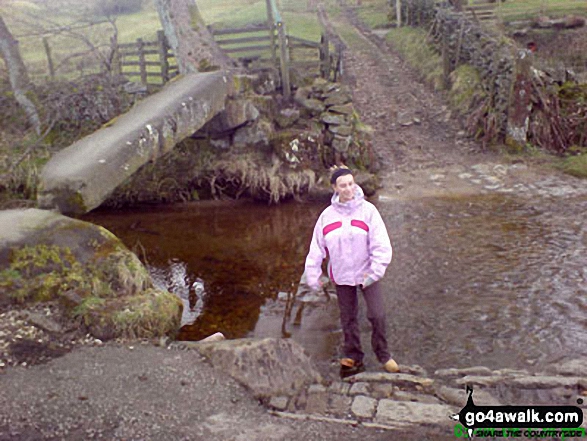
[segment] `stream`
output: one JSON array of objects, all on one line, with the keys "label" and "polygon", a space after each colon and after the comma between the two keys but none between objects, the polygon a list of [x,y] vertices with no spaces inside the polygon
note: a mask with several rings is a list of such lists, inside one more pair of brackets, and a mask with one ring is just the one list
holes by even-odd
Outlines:
[{"label": "stream", "polygon": [[[388,335],[393,356],[403,364],[417,364],[432,372],[439,368],[483,365],[492,368],[527,368],[587,354],[587,200],[583,197],[559,199],[496,194],[404,200],[385,198],[374,200],[387,224],[395,255],[383,281],[388,321]],[[336,362],[341,338],[336,301],[307,306],[294,324],[298,305],[294,305],[292,316],[284,318],[287,294],[295,294],[315,222],[326,203],[293,202],[272,206],[246,201],[212,201],[173,205],[150,206],[123,210],[97,210],[83,218],[111,230],[146,263],[157,284],[176,293],[186,304],[179,340],[198,340],[219,331],[229,338],[252,337],[290,337],[301,343],[320,366]],[[370,329],[362,307],[361,327],[367,367],[378,364],[369,349]],[[199,278],[204,287],[192,312],[188,306],[188,287]]]}]

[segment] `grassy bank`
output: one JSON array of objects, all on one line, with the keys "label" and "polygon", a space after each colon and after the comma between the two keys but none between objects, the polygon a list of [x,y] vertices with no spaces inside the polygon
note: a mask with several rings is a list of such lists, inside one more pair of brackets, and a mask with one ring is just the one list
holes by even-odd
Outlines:
[{"label": "grassy bank", "polygon": [[387,36],[387,40],[400,54],[419,74],[424,81],[434,87],[435,90],[440,90],[443,85],[443,69],[441,56],[428,45],[426,41],[426,31],[422,28],[403,27],[391,29]]}]

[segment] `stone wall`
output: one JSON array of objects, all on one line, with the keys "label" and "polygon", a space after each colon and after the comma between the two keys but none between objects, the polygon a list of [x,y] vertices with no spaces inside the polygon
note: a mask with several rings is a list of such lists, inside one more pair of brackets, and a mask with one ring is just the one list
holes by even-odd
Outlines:
[{"label": "stone wall", "polygon": [[[361,123],[352,103],[352,94],[348,87],[319,78],[309,79],[297,88],[294,99],[288,100],[281,96],[276,89],[277,77],[270,70],[252,75],[234,75],[232,93],[228,98],[224,109],[203,127],[180,143],[171,152],[146,165],[115,191],[106,203],[111,206],[148,202],[171,202],[198,199],[251,197],[272,202],[300,196],[318,189],[315,183],[329,181],[320,177],[328,174],[333,164],[344,164],[358,171],[369,171],[375,158],[371,151],[370,129]],[[372,186],[370,173],[362,173],[366,178],[366,194]]]},{"label": "stone wall", "polygon": [[513,43],[490,34],[482,28],[480,24],[465,18],[464,15],[445,8],[438,8],[432,32],[438,51],[442,53],[445,63],[445,73],[452,72],[458,65],[467,64],[474,67],[478,72],[481,80],[481,84],[490,105],[489,111],[494,119],[495,131],[499,138],[503,138],[506,132],[508,120],[508,112],[512,90],[513,78],[516,62],[516,49]]}]

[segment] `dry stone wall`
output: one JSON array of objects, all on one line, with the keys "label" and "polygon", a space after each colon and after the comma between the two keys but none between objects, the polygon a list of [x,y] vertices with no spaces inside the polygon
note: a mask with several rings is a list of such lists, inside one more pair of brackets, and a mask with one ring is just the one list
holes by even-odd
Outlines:
[{"label": "dry stone wall", "polygon": [[472,65],[479,73],[483,89],[491,105],[492,112],[496,119],[497,131],[501,138],[505,135],[508,121],[508,110],[510,103],[510,96],[512,92],[513,78],[516,62],[516,49],[513,44],[488,33],[483,29],[479,23],[467,19],[464,15],[445,8],[438,8],[433,29],[434,39],[439,51],[444,53],[450,71],[463,64]]}]

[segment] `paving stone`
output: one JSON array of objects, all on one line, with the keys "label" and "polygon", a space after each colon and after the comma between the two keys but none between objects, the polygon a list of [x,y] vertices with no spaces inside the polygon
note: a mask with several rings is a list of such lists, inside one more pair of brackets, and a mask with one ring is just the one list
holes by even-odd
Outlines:
[{"label": "paving stone", "polygon": [[369,383],[363,382],[359,382],[352,384],[352,385],[349,392],[350,395],[368,395],[370,394]]},{"label": "paving stone", "polygon": [[379,399],[384,398],[389,398],[393,395],[395,387],[391,384],[385,383],[372,383],[371,388],[372,392],[371,393],[372,396]]},{"label": "paving stone", "polygon": [[373,399],[373,398],[361,395],[357,395],[352,402],[351,411],[356,417],[361,418],[373,418],[373,416],[377,407],[377,400]]},{"label": "paving stone", "polygon": [[527,376],[532,375],[526,370],[507,368],[502,368],[504,369],[494,370],[492,375],[513,376]]},{"label": "paving stone", "polygon": [[562,387],[575,388],[581,384],[582,384],[581,378],[577,377],[567,377],[545,376],[524,376],[522,377],[516,377],[507,379],[507,384],[518,387],[529,389],[533,388],[540,389],[546,389]]},{"label": "paving stone", "polygon": [[494,386],[499,384],[503,384],[507,377],[499,375],[480,376],[468,375],[464,377],[456,380],[455,383],[460,386],[470,385],[487,387]]},{"label": "paving stone", "polygon": [[400,365],[400,372],[405,374],[409,374],[422,377],[428,377],[428,375],[425,369],[418,365]]},{"label": "paving stone", "polygon": [[434,375],[438,377],[448,378],[471,375],[480,375],[487,376],[493,374],[492,370],[486,367],[482,366],[477,366],[473,367],[459,369],[454,368],[446,369],[440,369],[436,371]]},{"label": "paving stone", "polygon": [[396,390],[393,395],[393,400],[398,401],[406,401],[426,403],[436,404],[440,404],[440,400],[433,395],[425,394],[421,394],[404,391],[400,390]]},{"label": "paving stone", "polygon": [[330,392],[339,394],[346,395],[348,394],[351,386],[349,383],[339,382],[334,382],[329,386],[328,391]]},{"label": "paving stone", "polygon": [[285,396],[272,396],[269,402],[269,407],[277,410],[282,411],[286,410],[288,406],[289,398]]},{"label": "paving stone", "polygon": [[325,387],[321,384],[313,384],[309,386],[308,390],[308,394],[317,393],[324,393],[327,391]]},{"label": "paving stone", "polygon": [[[305,410],[307,402],[307,395],[305,391],[302,391],[295,400],[295,405],[295,409],[291,409],[292,411],[299,410]],[[290,404],[294,402],[294,400],[292,400]]]},{"label": "paving stone", "polygon": [[434,380],[430,378],[421,377],[413,375],[400,373],[382,373],[365,372],[349,377],[344,380],[351,383],[362,382],[385,382],[397,385],[416,387],[416,386],[429,387],[434,384]]},{"label": "paving stone", "polygon": [[[449,404],[459,406],[464,406],[467,401],[468,395],[465,388],[459,389],[443,386],[437,387],[435,393],[440,399]],[[475,389],[473,393],[473,397],[475,404],[492,406],[502,404],[496,398],[486,391],[479,389]]]},{"label": "paving stone", "polygon": [[376,423],[394,425],[423,425],[421,424],[431,425],[454,426],[454,422],[448,417],[457,412],[457,408],[442,404],[435,404],[411,402],[404,402],[387,399],[381,399],[377,407],[377,412],[374,420]]},{"label": "paving stone", "polygon": [[330,413],[338,417],[347,417],[349,414],[351,406],[353,400],[350,396],[337,394],[330,394],[329,414]]},{"label": "paving stone", "polygon": [[308,393],[306,402],[305,411],[308,413],[323,415],[325,415],[327,410],[328,402],[328,393]]}]

